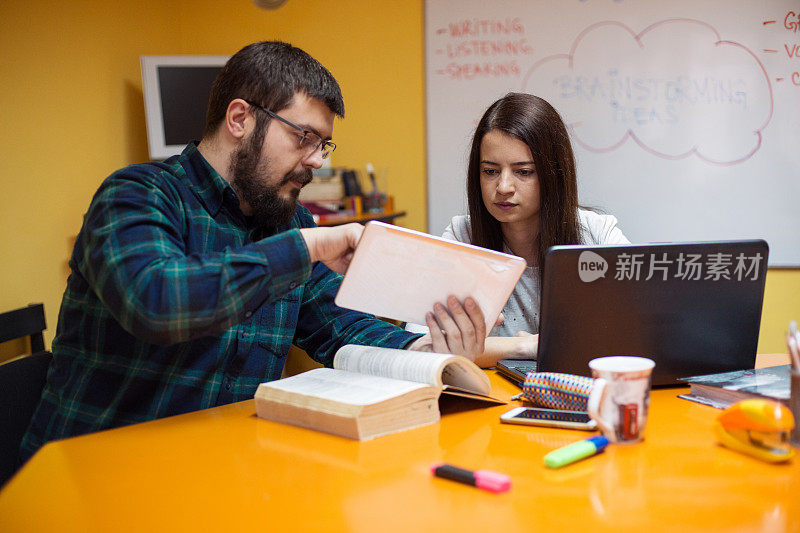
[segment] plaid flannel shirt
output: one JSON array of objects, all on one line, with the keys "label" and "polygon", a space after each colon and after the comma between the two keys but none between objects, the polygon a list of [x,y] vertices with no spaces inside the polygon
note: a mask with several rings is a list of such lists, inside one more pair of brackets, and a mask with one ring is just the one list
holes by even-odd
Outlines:
[{"label": "plaid flannel shirt", "polygon": [[288,226],[263,236],[241,212],[237,195],[191,143],[182,154],[160,163],[133,165],[112,174],[102,184],[91,203],[70,259],[71,271],[62,303],[53,348],[54,357],[40,403],[23,442],[21,454],[23,461],[49,440],[135,423],[252,398],[259,383],[280,378],[288,350],[293,342],[322,364],[330,367],[336,350],[347,343],[402,348],[418,337],[368,315],[336,307],[333,302],[342,278],[320,263],[312,264],[298,228],[315,226],[311,215],[301,206]]}]

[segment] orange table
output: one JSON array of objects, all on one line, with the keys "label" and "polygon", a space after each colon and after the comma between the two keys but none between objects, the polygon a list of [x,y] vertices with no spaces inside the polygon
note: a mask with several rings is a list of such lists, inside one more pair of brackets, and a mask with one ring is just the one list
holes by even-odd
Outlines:
[{"label": "orange table", "polygon": [[[552,531],[560,533],[577,530],[700,531],[779,531],[800,529],[800,459],[785,465],[766,464],[716,445],[709,426],[720,411],[675,397],[687,389],[654,390],[645,440],[642,444],[610,447],[605,453],[559,470],[546,470],[541,461],[546,452],[587,436],[584,432],[500,424],[497,417],[509,407],[503,406],[446,414],[440,423],[363,443],[258,419],[251,401],[66,440],[45,446],[0,493],[0,531],[273,531],[294,530],[341,531]],[[429,465],[442,461],[472,469],[487,468],[512,475],[512,491],[498,495],[430,476]],[[494,393],[507,399],[517,389],[490,370]]]}]

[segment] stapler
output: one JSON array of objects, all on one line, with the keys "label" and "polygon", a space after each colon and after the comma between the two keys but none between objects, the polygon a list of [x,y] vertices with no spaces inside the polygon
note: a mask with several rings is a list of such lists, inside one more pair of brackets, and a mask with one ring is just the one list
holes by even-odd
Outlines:
[{"label": "stapler", "polygon": [[747,399],[735,403],[722,412],[712,426],[715,435],[722,445],[768,462],[782,462],[791,459],[795,454],[789,443],[789,435],[795,424],[793,415],[787,407],[777,402],[760,399]]}]

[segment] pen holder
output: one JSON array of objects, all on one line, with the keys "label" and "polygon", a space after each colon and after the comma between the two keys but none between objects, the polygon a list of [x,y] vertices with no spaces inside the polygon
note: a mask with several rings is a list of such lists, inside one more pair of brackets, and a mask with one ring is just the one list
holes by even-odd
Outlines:
[{"label": "pen holder", "polygon": [[383,211],[387,201],[386,195],[378,192],[374,192],[368,194],[363,197],[363,208],[365,212],[370,213],[382,212]]},{"label": "pen holder", "polygon": [[796,447],[800,448],[800,371],[794,370],[790,370],[790,391],[789,408],[794,418],[795,425],[790,435],[790,444]]},{"label": "pen holder", "polygon": [[528,373],[523,383],[523,398],[537,406],[556,409],[579,411],[586,411],[588,399],[593,387],[594,379],[587,377],[569,374],[542,372],[540,373]]}]

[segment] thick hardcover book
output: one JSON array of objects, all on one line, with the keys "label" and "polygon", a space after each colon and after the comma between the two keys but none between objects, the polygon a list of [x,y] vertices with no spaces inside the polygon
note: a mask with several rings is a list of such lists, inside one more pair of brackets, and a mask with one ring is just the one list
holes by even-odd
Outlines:
[{"label": "thick hardcover book", "polygon": [[738,401],[750,398],[763,398],[788,403],[790,395],[790,365],[778,366],[744,370],[697,376],[679,379],[690,384],[690,393],[679,397],[719,408],[725,408]]},{"label": "thick hardcover book", "polygon": [[466,358],[459,356],[364,346],[347,345],[338,350],[332,368],[318,368],[288,378],[260,384],[254,396],[258,417],[326,432],[358,440],[367,440],[375,437],[437,422],[440,417],[438,398],[442,394],[471,398],[491,404],[506,403],[491,397],[490,381],[483,371]]}]

